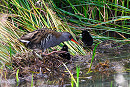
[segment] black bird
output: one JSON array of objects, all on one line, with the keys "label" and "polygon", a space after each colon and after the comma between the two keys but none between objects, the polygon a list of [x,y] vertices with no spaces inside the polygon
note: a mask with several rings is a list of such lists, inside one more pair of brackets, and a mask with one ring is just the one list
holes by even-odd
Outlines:
[{"label": "black bird", "polygon": [[82,33],[82,41],[85,45],[86,46],[92,46],[93,42],[93,39],[90,34],[87,30],[83,30]]},{"label": "black bird", "polygon": [[39,29],[37,30],[36,30],[27,34],[22,36],[19,40],[19,41],[23,42],[26,47],[31,49],[35,49],[44,50],[50,47],[53,47],[61,43],[62,42],[71,40],[72,41],[78,44],[73,38],[71,34],[68,32],[58,32],[48,29]]},{"label": "black bird", "polygon": [[66,45],[64,45],[61,50],[63,51],[67,51],[64,53],[60,53],[59,56],[65,59],[71,60],[69,59],[71,59],[70,54],[68,51],[68,46]]}]

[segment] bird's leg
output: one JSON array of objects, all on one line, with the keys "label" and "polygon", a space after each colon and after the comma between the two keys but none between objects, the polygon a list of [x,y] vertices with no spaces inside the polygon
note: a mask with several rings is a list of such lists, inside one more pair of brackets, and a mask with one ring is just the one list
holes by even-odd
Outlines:
[{"label": "bird's leg", "polygon": [[42,50],[42,56],[45,55],[46,55],[46,49]]},{"label": "bird's leg", "polygon": [[45,54],[44,51],[42,55],[45,56],[46,56],[56,53],[60,53],[58,54],[62,53],[66,53],[68,51],[52,51],[51,53]]},{"label": "bird's leg", "polygon": [[32,51],[32,52],[34,55],[39,54],[43,53],[42,52],[42,50],[35,49],[35,50]]}]

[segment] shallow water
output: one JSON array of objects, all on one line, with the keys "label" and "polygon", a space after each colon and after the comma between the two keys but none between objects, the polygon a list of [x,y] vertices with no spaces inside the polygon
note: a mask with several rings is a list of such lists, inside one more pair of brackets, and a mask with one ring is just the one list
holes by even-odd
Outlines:
[{"label": "shallow water", "polygon": [[[82,75],[79,77],[80,79],[79,87],[130,87],[130,50],[128,49],[124,49],[116,50],[116,51],[111,49],[109,50],[107,49],[99,49],[103,51],[97,54],[101,54],[95,58],[96,60],[105,61],[106,59],[109,60],[111,65],[112,65],[111,68],[112,70],[113,68],[114,72],[107,72],[104,74],[102,74],[98,72],[91,73],[87,75],[88,74],[84,74],[88,71],[86,71],[87,66],[85,63],[83,66],[81,65],[81,69]],[[34,80],[34,86],[37,87],[59,87],[59,83],[63,83],[59,81],[58,80],[56,80],[60,78],[56,77],[58,78],[50,81],[47,80],[49,79],[44,78],[36,80]],[[0,80],[0,87],[16,87],[17,85],[15,79],[10,79],[6,80]],[[19,87],[31,87],[31,82],[29,81],[24,81],[20,83],[19,82]],[[64,80],[63,85],[65,87],[71,87],[69,78],[66,78],[69,80]],[[84,62],[78,61],[75,62],[76,66],[78,63],[79,65],[81,64]],[[31,79],[31,75],[30,78],[28,79]],[[108,51],[106,52],[105,50],[106,50]],[[43,76],[46,77],[48,76]],[[83,59],[82,61],[84,61]],[[57,85],[54,85],[55,84]]]},{"label": "shallow water", "polygon": [[87,81],[83,80],[84,81],[80,82],[80,87],[130,87],[130,71],[129,73],[127,72],[118,72],[108,77],[102,77],[100,74],[98,77],[99,79],[94,80],[96,81],[91,80]]},{"label": "shallow water", "polygon": [[[102,74],[103,75],[99,74],[94,73],[97,75],[94,78],[98,78],[93,80],[93,77],[92,79],[88,80],[84,80],[80,81],[80,87],[130,87],[130,51],[129,49],[121,49],[117,51],[105,49],[102,50],[107,50],[107,52],[102,54],[101,56],[97,57],[97,59],[105,60],[106,59],[110,61],[110,64],[114,65],[111,68],[115,71],[112,73],[110,72],[109,74],[111,75],[107,76],[106,76]],[[126,71],[126,69],[129,69],[129,70]],[[93,74],[92,77],[94,76]]]}]

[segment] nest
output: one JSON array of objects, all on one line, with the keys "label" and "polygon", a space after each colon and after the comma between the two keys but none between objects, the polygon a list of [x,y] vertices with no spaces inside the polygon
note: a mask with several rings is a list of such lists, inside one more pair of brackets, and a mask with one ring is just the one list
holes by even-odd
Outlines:
[{"label": "nest", "polygon": [[63,76],[64,74],[66,69],[65,68],[63,65],[63,63],[70,63],[69,60],[61,58],[58,53],[57,55],[55,52],[55,54],[42,57],[42,59],[40,58],[32,52],[27,52],[29,53],[24,53],[20,54],[18,53],[14,58],[13,56],[13,61],[12,65],[14,66],[12,66],[14,69],[15,70],[19,69],[19,77],[25,77],[30,76],[33,72],[34,78],[39,78],[40,75],[40,77],[44,76],[45,73],[48,77]]}]

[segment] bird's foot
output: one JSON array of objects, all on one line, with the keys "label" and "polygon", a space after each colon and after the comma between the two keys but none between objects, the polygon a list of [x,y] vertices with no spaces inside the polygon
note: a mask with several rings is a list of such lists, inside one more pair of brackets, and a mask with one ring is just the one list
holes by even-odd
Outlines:
[{"label": "bird's foot", "polygon": [[62,53],[66,53],[68,51],[52,51],[52,52],[47,54],[43,52],[42,56],[46,56],[56,53],[60,53],[58,54]]}]

